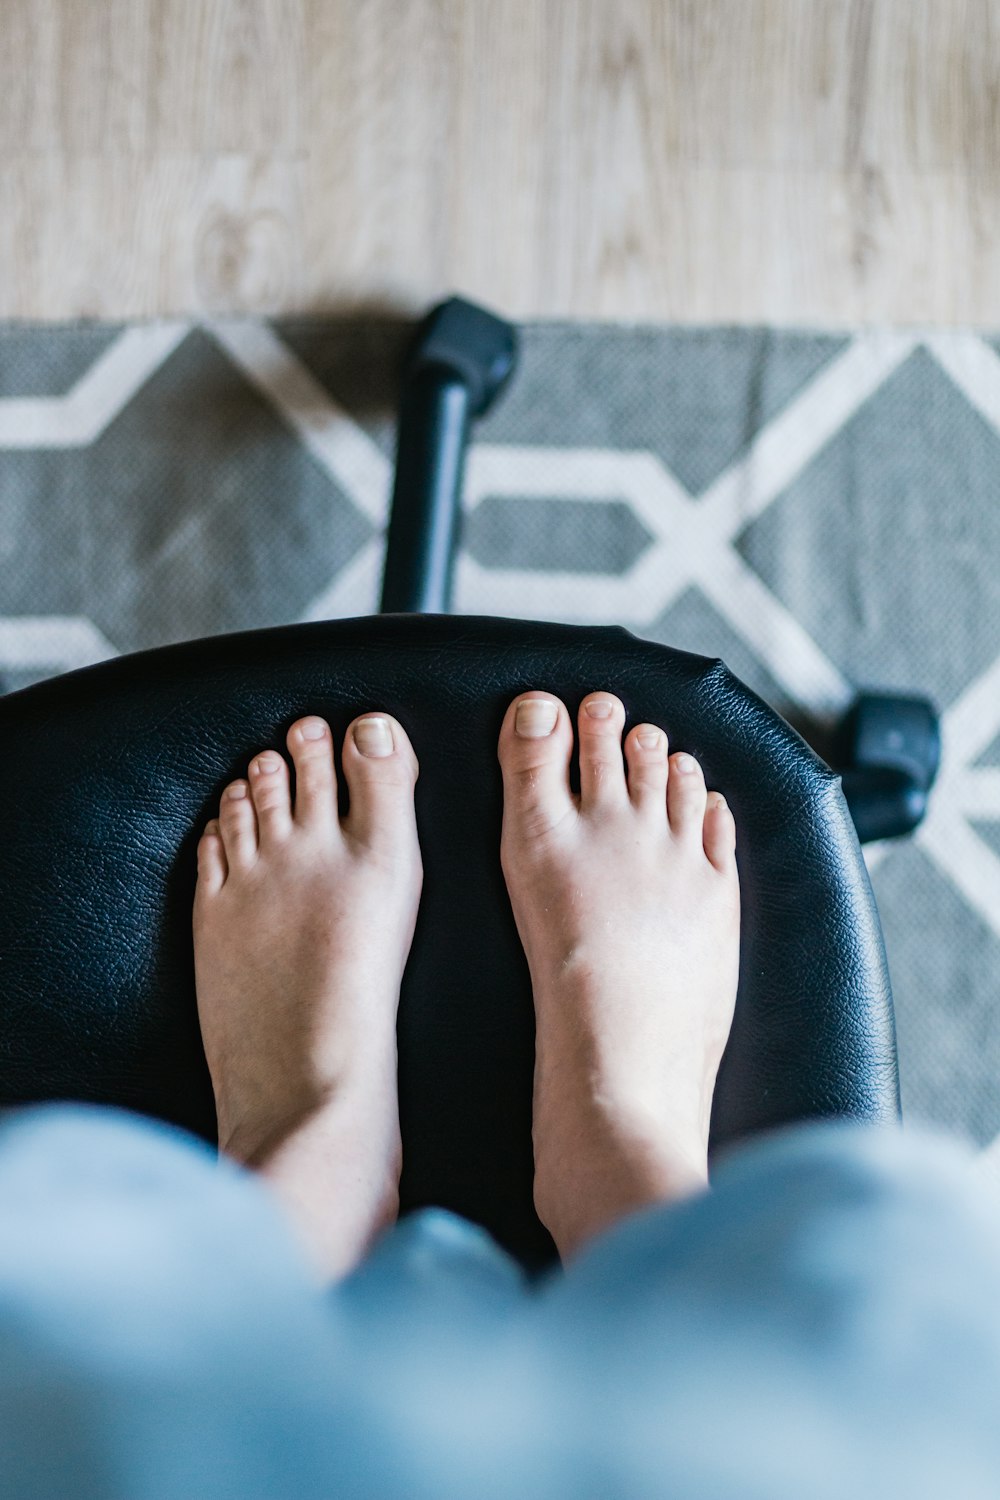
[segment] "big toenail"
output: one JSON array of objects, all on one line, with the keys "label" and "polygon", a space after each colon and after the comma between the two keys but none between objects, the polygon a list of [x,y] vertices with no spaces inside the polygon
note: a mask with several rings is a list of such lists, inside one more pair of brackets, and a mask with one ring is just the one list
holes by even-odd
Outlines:
[{"label": "big toenail", "polygon": [[675,759],[675,768],[682,773],[688,773],[693,772],[696,768],[696,763],[693,757],[685,753],[679,753]]},{"label": "big toenail", "polygon": [[515,732],[522,737],[543,737],[549,735],[554,728],[558,718],[558,707],[550,701],[542,699],[522,700],[517,706],[515,714]]},{"label": "big toenail", "polygon": [[371,757],[381,757],[391,754],[394,747],[391,733],[387,721],[380,717],[363,718],[355,724],[353,732],[356,745],[362,754]]},{"label": "big toenail", "polygon": [[604,719],[610,717],[612,713],[612,705],[606,700],[594,700],[586,704],[586,712],[590,718]]},{"label": "big toenail", "polygon": [[317,740],[323,738],[326,732],[326,725],[320,718],[306,718],[299,727],[302,738],[309,740]]}]

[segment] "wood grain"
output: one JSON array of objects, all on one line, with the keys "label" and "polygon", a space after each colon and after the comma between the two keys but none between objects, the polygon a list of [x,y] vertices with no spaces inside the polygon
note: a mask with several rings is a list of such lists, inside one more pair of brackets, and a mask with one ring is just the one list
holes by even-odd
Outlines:
[{"label": "wood grain", "polygon": [[0,82],[0,318],[107,318],[238,313],[321,313],[373,305],[411,312],[454,290],[514,316],[851,326],[866,323],[1000,325],[1000,4],[991,0],[466,0],[4,0]]}]

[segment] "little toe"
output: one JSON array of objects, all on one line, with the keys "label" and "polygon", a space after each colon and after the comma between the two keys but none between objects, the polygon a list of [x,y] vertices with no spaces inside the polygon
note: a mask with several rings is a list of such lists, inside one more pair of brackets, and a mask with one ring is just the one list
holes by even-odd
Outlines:
[{"label": "little toe", "polygon": [[636,807],[666,823],[666,792],[668,777],[668,741],[664,731],[649,723],[643,723],[634,727],[626,737],[625,752],[628,768],[628,789],[631,800]]},{"label": "little toe", "polygon": [[573,746],[572,726],[566,706],[555,696],[539,689],[519,694],[509,705],[500,730],[498,749],[504,787],[502,849],[511,835],[518,841],[545,834],[576,810],[569,782],[569,768]]},{"label": "little toe", "polygon": [[337,816],[337,786],[333,755],[332,735],[328,723],[319,716],[309,715],[295,722],[288,731],[287,741],[296,769],[296,788],[294,818],[295,824],[304,827],[331,827]]},{"label": "little toe", "polygon": [[736,830],[735,821],[725,798],[718,791],[708,794],[704,826],[704,846],[706,854],[714,866],[724,873],[730,871],[735,863]]},{"label": "little toe", "polygon": [[581,702],[578,718],[581,801],[583,811],[589,806],[623,807],[628,799],[622,748],[622,734],[625,718],[624,704],[615,695],[603,691],[590,694]]},{"label": "little toe", "polygon": [[703,772],[694,756],[681,752],[669,757],[667,800],[670,826],[676,836],[696,836],[701,840],[706,809],[707,795]]},{"label": "little toe", "polygon": [[249,767],[250,784],[258,825],[260,846],[265,849],[269,843],[281,841],[286,838],[292,826],[288,764],[278,752],[270,750],[261,753],[254,758]]},{"label": "little toe", "polygon": [[256,814],[247,781],[241,779],[233,782],[224,790],[220,804],[219,822],[229,874],[249,869],[255,864],[258,854],[258,839]]},{"label": "little toe", "polygon": [[218,820],[212,819],[206,826],[197,848],[198,888],[212,894],[221,889],[225,882],[227,874],[226,856]]},{"label": "little toe", "polygon": [[[368,848],[378,848],[395,853],[401,850],[404,837],[416,834],[414,787],[419,775],[418,761],[408,736],[397,720],[384,712],[363,714],[348,727],[342,754],[343,769],[350,793],[350,810],[343,826],[349,836]],[[409,857],[410,845],[406,843],[406,852]]]}]

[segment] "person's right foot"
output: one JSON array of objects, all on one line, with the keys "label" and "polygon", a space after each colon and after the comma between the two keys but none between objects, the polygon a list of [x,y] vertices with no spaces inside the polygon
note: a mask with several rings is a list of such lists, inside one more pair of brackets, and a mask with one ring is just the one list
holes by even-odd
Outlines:
[{"label": "person's right foot", "polygon": [[[702,770],[694,758],[668,754],[666,734],[647,723],[630,730],[622,757],[623,704],[609,692],[593,692],[581,703],[579,721],[581,794],[572,794],[568,779],[574,732],[565,704],[548,692],[520,694],[505,716],[497,749],[505,784],[501,863],[531,975],[536,1013],[533,1130],[536,1210],[564,1259],[628,1212],[686,1195],[706,1186],[709,1118],[717,1071],[730,1032],[738,983],[740,906],[733,817],[720,793],[707,794]],[[652,731],[659,741],[647,749],[639,737]],[[603,718],[588,715],[591,704],[611,711]]]}]

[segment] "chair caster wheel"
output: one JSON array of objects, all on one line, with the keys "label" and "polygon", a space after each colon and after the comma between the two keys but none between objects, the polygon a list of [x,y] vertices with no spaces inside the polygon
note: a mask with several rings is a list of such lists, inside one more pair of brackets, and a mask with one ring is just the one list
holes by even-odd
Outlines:
[{"label": "chair caster wheel", "polygon": [[926,698],[887,694],[861,694],[836,728],[831,764],[841,772],[843,790],[861,843],[902,836],[913,832],[925,815],[928,796],[940,764],[940,723],[934,704]]},{"label": "chair caster wheel", "polygon": [[516,367],[518,348],[517,328],[478,304],[453,296],[434,307],[417,325],[404,361],[404,380],[411,382],[424,370],[432,368],[462,382],[468,388],[469,416],[483,416],[500,394]]}]

